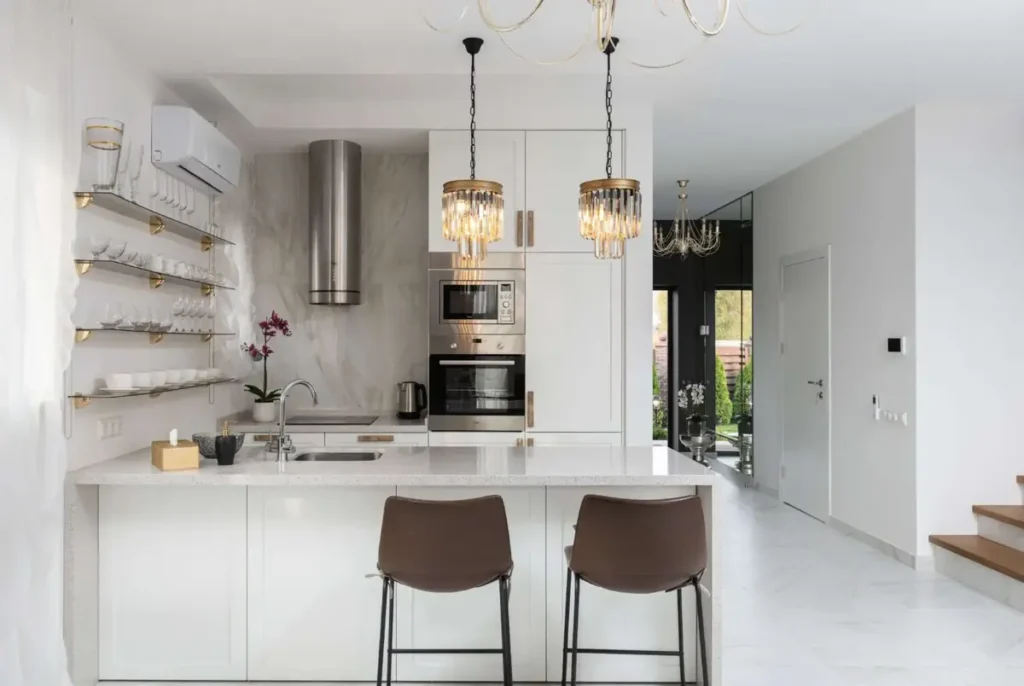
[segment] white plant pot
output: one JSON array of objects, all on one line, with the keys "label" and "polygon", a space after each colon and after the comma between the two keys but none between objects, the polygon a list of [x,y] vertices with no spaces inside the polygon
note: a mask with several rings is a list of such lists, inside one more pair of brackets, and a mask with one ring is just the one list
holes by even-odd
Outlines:
[{"label": "white plant pot", "polygon": [[261,423],[276,422],[278,417],[277,405],[277,401],[265,402],[254,401],[252,411],[253,421]]}]

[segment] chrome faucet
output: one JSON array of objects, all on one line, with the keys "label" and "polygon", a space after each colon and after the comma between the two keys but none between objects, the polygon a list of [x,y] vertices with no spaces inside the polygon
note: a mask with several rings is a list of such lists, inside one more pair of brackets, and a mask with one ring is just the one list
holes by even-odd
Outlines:
[{"label": "chrome faucet", "polygon": [[298,384],[304,386],[310,391],[314,405],[318,404],[317,392],[313,385],[303,379],[297,379],[286,385],[281,392],[280,396],[279,419],[279,431],[276,440],[276,446],[274,446],[275,441],[268,442],[268,449],[272,451],[276,447],[278,465],[283,465],[286,461],[286,454],[296,451],[290,437],[286,432],[286,400],[291,389]]}]

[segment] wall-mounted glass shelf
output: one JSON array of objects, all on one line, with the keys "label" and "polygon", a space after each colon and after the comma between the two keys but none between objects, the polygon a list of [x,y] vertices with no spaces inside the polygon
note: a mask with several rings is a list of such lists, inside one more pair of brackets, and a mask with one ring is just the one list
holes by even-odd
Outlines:
[{"label": "wall-mounted glass shelf", "polygon": [[155,331],[139,329],[128,329],[97,327],[76,328],[75,337],[75,343],[83,343],[91,338],[95,334],[105,335],[110,334],[124,335],[129,334],[147,334],[151,344],[159,343],[167,336],[201,338],[205,343],[214,337],[235,335],[236,334],[225,332],[162,331]]},{"label": "wall-mounted glass shelf", "polygon": [[158,397],[166,393],[197,388],[207,387],[221,384],[237,382],[236,378],[224,378],[222,379],[197,381],[163,386],[154,388],[117,391],[84,393],[77,393],[68,396],[76,409],[84,408],[94,400],[139,397],[147,396],[153,398]]},{"label": "wall-mounted glass shelf", "polygon": [[185,237],[199,240],[203,250],[209,250],[214,245],[235,245],[232,242],[183,221],[168,216],[120,196],[113,192],[86,191],[75,193],[76,205],[80,210],[95,205],[134,220],[148,224],[151,234],[157,234],[164,231]]},{"label": "wall-mounted glass shelf", "polygon": [[94,268],[143,278],[148,277],[151,288],[158,288],[166,282],[188,285],[200,285],[203,294],[208,295],[218,288],[228,290],[234,290],[229,286],[223,286],[201,280],[187,278],[139,267],[114,260],[102,259],[94,259],[92,260],[75,260],[76,270],[81,277]]}]

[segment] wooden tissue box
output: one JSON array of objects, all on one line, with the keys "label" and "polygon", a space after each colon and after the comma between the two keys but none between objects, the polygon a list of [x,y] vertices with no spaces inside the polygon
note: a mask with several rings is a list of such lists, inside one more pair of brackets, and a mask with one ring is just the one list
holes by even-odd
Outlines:
[{"label": "wooden tissue box", "polygon": [[152,465],[161,471],[173,471],[198,469],[200,461],[198,444],[187,440],[179,440],[176,446],[171,446],[170,441],[153,441],[151,448]]}]

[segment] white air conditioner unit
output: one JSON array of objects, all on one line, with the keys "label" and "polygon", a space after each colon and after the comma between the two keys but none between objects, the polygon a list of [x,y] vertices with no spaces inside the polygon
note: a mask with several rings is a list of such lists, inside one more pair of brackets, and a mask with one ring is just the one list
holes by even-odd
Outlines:
[{"label": "white air conditioner unit", "polygon": [[191,109],[179,106],[154,106],[152,112],[152,160],[154,165],[202,192],[221,194],[238,186],[242,158],[239,149],[216,128]]}]

